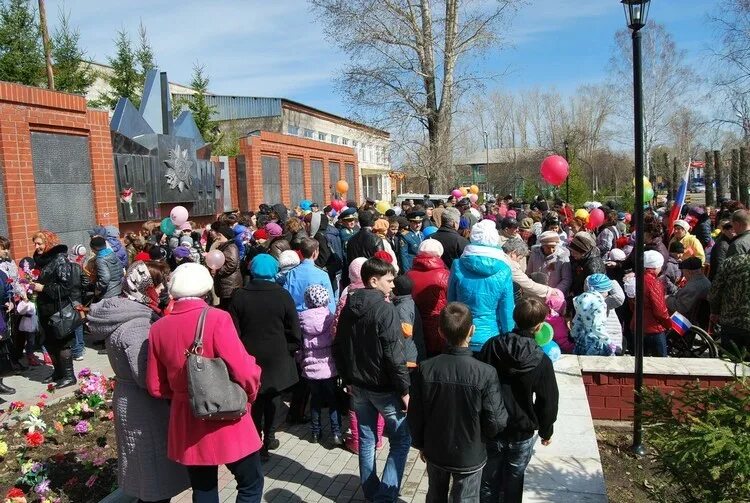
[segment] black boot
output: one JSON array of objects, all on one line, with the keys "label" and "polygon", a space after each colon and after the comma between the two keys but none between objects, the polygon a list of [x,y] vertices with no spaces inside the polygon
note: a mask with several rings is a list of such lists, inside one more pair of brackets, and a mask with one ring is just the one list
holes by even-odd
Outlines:
[{"label": "black boot", "polygon": [[75,375],[73,360],[71,350],[67,349],[60,352],[60,361],[62,372],[62,378],[55,383],[55,387],[57,389],[75,385],[77,382]]},{"label": "black boot", "polygon": [[4,379],[0,378],[0,394],[3,395],[10,395],[15,394],[16,390],[15,389],[8,386],[4,385],[3,380]]}]

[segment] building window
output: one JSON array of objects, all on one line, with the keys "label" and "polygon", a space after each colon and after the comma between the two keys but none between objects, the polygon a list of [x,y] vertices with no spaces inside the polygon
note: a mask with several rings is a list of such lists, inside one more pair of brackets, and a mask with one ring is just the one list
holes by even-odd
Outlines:
[{"label": "building window", "polygon": [[305,129],[304,132],[304,137],[307,138],[313,138],[314,136],[314,131],[309,129]]},{"label": "building window", "polygon": [[338,144],[339,138],[337,135],[331,135],[331,143],[333,143]]},{"label": "building window", "polygon": [[348,146],[349,144],[349,139],[347,138],[342,138],[342,145]]},{"label": "building window", "polygon": [[375,146],[376,162],[376,164],[380,165],[383,164],[382,160],[381,151],[381,147],[379,146]]},{"label": "building window", "polygon": [[359,148],[358,147],[359,143],[355,140],[352,141],[352,146],[355,150]]},{"label": "building window", "polygon": [[326,141],[327,136],[326,133],[319,132],[318,135],[318,139],[321,141]]},{"label": "building window", "polygon": [[299,127],[297,126],[292,125],[288,125],[287,130],[288,134],[291,135],[298,136],[299,134]]}]

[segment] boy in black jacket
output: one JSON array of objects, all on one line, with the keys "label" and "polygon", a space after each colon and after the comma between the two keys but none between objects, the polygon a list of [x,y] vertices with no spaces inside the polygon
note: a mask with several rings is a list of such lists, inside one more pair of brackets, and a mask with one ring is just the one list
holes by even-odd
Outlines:
[{"label": "boy in black jacket", "polygon": [[485,442],[506,427],[507,416],[499,389],[498,377],[494,368],[475,359],[469,345],[474,329],[471,311],[462,303],[452,302],[443,309],[440,316],[440,333],[449,343],[445,353],[425,361],[414,375],[409,411],[407,416],[412,435],[412,445],[419,450],[421,458],[426,461],[429,484],[426,502],[448,502],[449,483],[453,482],[449,500],[459,502],[479,502],[482,469],[487,460]]},{"label": "boy in black jacket", "polygon": [[[386,300],[393,290],[395,271],[390,264],[378,258],[370,258],[361,267],[361,278],[365,288],[354,290],[348,297],[337,326],[337,333],[334,343],[334,358],[338,372],[348,386],[351,397],[351,405],[358,418],[360,480],[365,498],[370,501],[397,501],[411,440],[406,415],[409,402],[409,391],[410,381],[404,353],[404,340],[397,308]],[[390,446],[382,478],[377,475],[375,461],[375,436],[378,412],[384,417]]]},{"label": "boy in black jacket", "polygon": [[495,367],[498,373],[503,400],[508,413],[507,428],[487,443],[488,460],[482,474],[481,503],[497,503],[502,493],[504,503],[521,503],[523,494],[524,473],[532,454],[535,441],[535,430],[539,431],[543,446],[549,445],[558,408],[558,390],[552,363],[535,341],[534,335],[540,328],[548,313],[546,305],[536,298],[523,298],[517,302],[514,311],[514,320],[516,324],[516,332],[490,338],[482,348],[479,359]]}]

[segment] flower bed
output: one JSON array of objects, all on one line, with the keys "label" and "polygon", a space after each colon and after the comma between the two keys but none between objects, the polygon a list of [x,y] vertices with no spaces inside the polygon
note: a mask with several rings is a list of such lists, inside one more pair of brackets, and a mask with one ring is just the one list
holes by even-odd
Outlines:
[{"label": "flower bed", "polygon": [[[84,369],[78,373],[79,387],[74,396],[47,406],[48,394],[41,394],[35,404],[12,402],[0,416],[0,421],[3,425],[0,431],[0,501],[11,503],[40,502],[44,503],[97,502],[110,493],[116,487],[116,467],[117,459],[113,415],[111,404],[114,381],[99,373]],[[54,393],[54,387],[49,386],[49,394]]]}]

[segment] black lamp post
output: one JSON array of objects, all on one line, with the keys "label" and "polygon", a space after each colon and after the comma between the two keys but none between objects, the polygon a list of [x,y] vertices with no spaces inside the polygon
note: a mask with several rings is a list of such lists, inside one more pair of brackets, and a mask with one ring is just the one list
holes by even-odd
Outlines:
[{"label": "black lamp post", "polygon": [[[569,182],[570,171],[568,175],[566,178],[566,203],[569,207],[570,203]],[[569,144],[567,140],[568,139],[564,140],[564,149],[566,162],[569,162]]]},{"label": "black lamp post", "polygon": [[649,7],[649,0],[621,0],[626,16],[627,26],[632,30],[633,52],[633,70],[635,169],[635,224],[636,228],[635,261],[636,294],[634,311],[635,331],[634,336],[635,362],[633,452],[640,456],[646,453],[643,444],[643,430],[642,426],[643,408],[641,393],[643,384],[643,345],[644,341],[643,312],[644,284],[644,210],[643,199],[644,189],[643,184],[644,162],[643,127],[643,109],[640,29],[645,26]]}]

